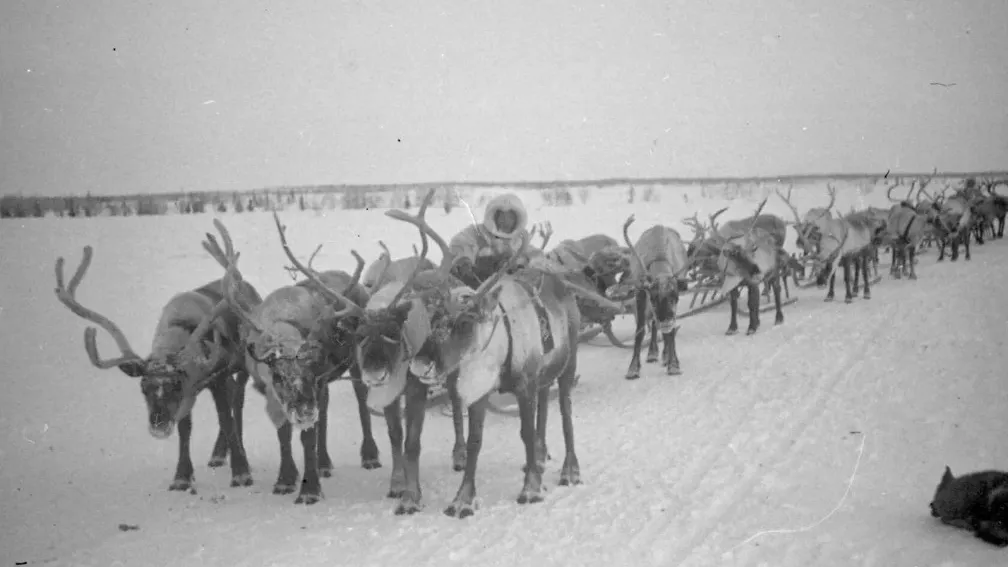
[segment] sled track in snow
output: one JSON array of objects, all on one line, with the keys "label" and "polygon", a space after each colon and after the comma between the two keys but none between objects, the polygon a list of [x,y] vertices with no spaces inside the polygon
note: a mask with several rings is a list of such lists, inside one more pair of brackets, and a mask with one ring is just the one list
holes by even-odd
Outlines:
[{"label": "sled track in snow", "polygon": [[[801,435],[824,410],[824,403],[837,386],[855,373],[863,364],[864,359],[856,355],[866,344],[870,344],[888,329],[887,323],[898,316],[899,302],[894,302],[886,306],[883,312],[874,316],[875,321],[870,334],[849,347],[837,363],[837,368],[826,375],[805,393],[803,405],[773,435],[773,444],[769,450],[759,451],[763,444],[758,442],[752,458],[738,458],[728,473],[719,475],[736,481],[715,484],[710,494],[697,495],[698,482],[719,469],[710,467],[725,453],[717,447],[722,439],[735,437],[749,416],[748,412],[727,427],[707,449],[701,467],[708,469],[697,479],[695,474],[677,485],[677,489],[693,494],[696,500],[708,501],[712,503],[707,513],[698,521],[691,518],[681,518],[682,522],[673,521],[670,525],[663,525],[650,536],[651,541],[676,541],[673,550],[652,558],[664,564],[681,565],[695,549],[703,543],[722,519],[729,515],[737,504],[749,494],[760,479],[785,457]],[[752,380],[751,385],[764,375],[768,365],[765,364]],[[709,455],[717,455],[714,460]]]}]

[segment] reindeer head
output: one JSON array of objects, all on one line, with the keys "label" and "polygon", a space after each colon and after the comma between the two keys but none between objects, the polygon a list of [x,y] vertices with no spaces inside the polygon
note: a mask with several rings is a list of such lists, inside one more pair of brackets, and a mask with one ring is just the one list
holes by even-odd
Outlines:
[{"label": "reindeer head", "polygon": [[98,352],[96,341],[97,328],[89,327],[85,330],[84,339],[86,351],[92,364],[101,369],[116,367],[130,378],[139,378],[141,390],[148,410],[148,431],[155,438],[163,439],[170,436],[177,421],[188,415],[192,405],[186,398],[193,398],[204,385],[217,376],[228,360],[219,331],[214,329],[212,345],[201,340],[213,321],[227,308],[223,301],[216,306],[200,305],[206,313],[203,320],[197,324],[192,334],[173,317],[176,311],[192,307],[181,303],[199,300],[197,294],[181,294],[173,298],[165,308],[155,336],[155,349],[151,356],[143,358],[134,351],[122,331],[109,319],[81,305],[76,298],[76,291],[91,263],[93,250],[86,245],[81,263],[67,286],[64,285],[63,258],[58,258],[56,264],[56,295],[60,302],[77,315],[96,324],[107,331],[114,339],[121,352],[121,357],[113,359],[102,359]]},{"label": "reindeer head", "polygon": [[619,284],[620,286],[629,285],[633,286],[635,293],[644,292],[649,299],[653,315],[656,319],[662,333],[669,333],[675,325],[675,319],[680,293],[686,289],[686,282],[681,278],[692,266],[693,258],[688,256],[684,266],[678,267],[672,265],[668,258],[663,258],[646,265],[630,239],[628,229],[635,219],[633,214],[624,222],[623,231],[624,240],[637,266],[635,277],[630,281]]},{"label": "reindeer head", "polygon": [[246,367],[258,371],[271,393],[283,407],[287,418],[295,428],[304,429],[314,426],[319,416],[319,389],[339,361],[336,355],[345,339],[339,335],[338,320],[342,312],[335,311],[333,305],[340,299],[329,296],[322,276],[348,282],[345,293],[350,294],[359,288],[358,284],[364,265],[363,259],[353,251],[358,266],[352,277],[340,272],[317,273],[297,260],[287,244],[278,216],[273,214],[283,247],[296,269],[309,275],[309,282],[277,289],[259,303],[252,305],[238,293],[242,278],[237,266],[238,256],[226,228],[219,220],[213,221],[226,245],[223,250],[209,232],[203,246],[227,270],[221,284],[225,299],[241,322]]},{"label": "reindeer head", "polygon": [[804,256],[820,255],[823,250],[823,223],[832,219],[831,209],[835,202],[836,192],[832,185],[828,185],[827,190],[830,197],[830,202],[825,208],[811,208],[802,219],[801,215],[790,201],[791,192],[794,186],[789,188],[787,196],[783,195],[779,190],[774,189],[778,196],[782,199],[792,212],[795,219],[793,225],[797,233],[796,243],[803,251]]},{"label": "reindeer head", "polygon": [[720,251],[717,265],[724,275],[724,282],[722,293],[729,291],[742,282],[749,282],[759,278],[764,272],[773,268],[776,263],[776,245],[771,235],[756,226],[760,214],[766,205],[766,197],[759,205],[746,232],[738,236],[724,237],[718,229],[715,218],[725,210],[724,208],[710,217],[712,237]]}]

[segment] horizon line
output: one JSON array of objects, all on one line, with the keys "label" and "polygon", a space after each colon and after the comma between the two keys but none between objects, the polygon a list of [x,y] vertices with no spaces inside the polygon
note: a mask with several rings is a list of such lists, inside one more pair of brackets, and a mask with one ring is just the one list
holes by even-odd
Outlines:
[{"label": "horizon line", "polygon": [[191,195],[254,194],[258,192],[281,191],[301,191],[308,194],[331,193],[341,193],[350,190],[371,189],[377,191],[392,191],[404,189],[423,189],[435,187],[472,187],[476,188],[499,187],[510,187],[520,189],[542,189],[555,187],[595,186],[600,188],[625,184],[681,184],[783,181],[826,179],[844,179],[922,177],[995,177],[1008,175],[1008,170],[992,170],[977,172],[940,172],[936,169],[930,172],[896,172],[889,170],[884,173],[829,173],[758,176],[682,177],[665,177],[643,178],[624,177],[593,179],[556,180],[492,181],[438,181],[403,183],[353,183],[269,186],[250,189],[186,191],[116,194],[92,194],[40,195],[32,196],[21,193],[4,193],[0,198],[14,197],[44,199],[89,198],[98,200],[141,199],[146,197],[163,198],[179,198]]}]

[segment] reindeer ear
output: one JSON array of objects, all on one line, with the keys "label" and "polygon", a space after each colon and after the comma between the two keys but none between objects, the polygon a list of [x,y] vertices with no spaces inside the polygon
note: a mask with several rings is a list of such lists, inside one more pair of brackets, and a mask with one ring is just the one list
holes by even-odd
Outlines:
[{"label": "reindeer ear", "polygon": [[138,361],[130,361],[122,363],[118,367],[122,372],[128,376],[135,378],[141,377],[145,374],[146,366],[145,362],[137,360]]}]

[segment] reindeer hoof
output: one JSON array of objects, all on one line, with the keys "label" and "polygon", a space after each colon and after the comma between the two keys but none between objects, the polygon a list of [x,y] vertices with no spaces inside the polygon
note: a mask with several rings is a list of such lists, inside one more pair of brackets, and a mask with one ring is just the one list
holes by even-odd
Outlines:
[{"label": "reindeer hoof", "polygon": [[681,375],[681,370],[678,364],[669,364],[666,369],[667,375]]},{"label": "reindeer hoof", "polygon": [[210,458],[207,464],[208,467],[213,468],[217,468],[223,466],[227,463],[227,456],[221,456],[215,455]]},{"label": "reindeer hoof", "polygon": [[540,491],[527,490],[523,490],[519,495],[517,499],[517,504],[531,504],[543,502],[544,499]]},{"label": "reindeer hoof", "polygon": [[853,303],[853,297],[849,297],[845,298],[845,304],[849,304]]},{"label": "reindeer hoof", "polygon": [[420,501],[420,496],[415,496],[408,494],[404,494],[402,499],[396,507],[393,513],[398,516],[407,515],[412,515],[422,510],[423,506]]},{"label": "reindeer hoof", "polygon": [[835,298],[831,296],[827,296],[824,300],[824,302],[832,302],[834,299]]},{"label": "reindeer hoof", "polygon": [[746,333],[747,336],[750,336],[756,333],[758,329],[759,328],[749,328]]},{"label": "reindeer hoof", "polygon": [[870,300],[871,298],[871,297],[870,293],[865,292],[867,293],[862,294],[862,299],[865,300]]},{"label": "reindeer hoof", "polygon": [[324,478],[328,478],[332,477],[333,473],[333,466],[331,465],[326,466],[320,465],[319,468],[319,476]]},{"label": "reindeer hoof", "polygon": [[731,336],[737,334],[738,331],[737,328],[730,328],[726,331],[725,335],[727,336]]},{"label": "reindeer hoof", "polygon": [[292,494],[295,490],[295,486],[292,484],[288,484],[279,482],[274,484],[272,492],[275,495],[285,495]]},{"label": "reindeer hoof", "polygon": [[[381,463],[378,457],[368,458],[362,457],[361,462],[361,468],[368,470],[373,470],[382,467]],[[331,466],[330,468],[330,474],[325,474],[320,467],[320,470],[324,476],[331,476]]]},{"label": "reindeer hoof", "polygon": [[175,478],[168,488],[169,491],[180,491],[195,490],[193,487],[194,478]]},{"label": "reindeer hoof", "polygon": [[242,474],[233,475],[230,485],[232,487],[245,487],[253,485],[253,479],[250,473],[240,473]]},{"label": "reindeer hoof", "polygon": [[657,353],[648,353],[646,360],[649,363],[653,363],[658,361],[659,357]]},{"label": "reindeer hoof", "polygon": [[317,503],[324,497],[320,489],[317,493],[313,492],[301,492],[295,500],[295,505],[312,505]]},{"label": "reindeer hoof", "polygon": [[472,503],[454,503],[444,510],[444,514],[450,517],[455,517],[459,519],[464,519],[474,515],[474,509]]},{"label": "reindeer hoof", "polygon": [[628,371],[624,378],[627,380],[634,380],[639,379],[640,375],[639,369],[634,371]]},{"label": "reindeer hoof", "polygon": [[910,280],[917,280],[917,276],[915,274],[911,274],[908,278]]},{"label": "reindeer hoof", "polygon": [[783,314],[779,315],[775,318],[775,325],[779,325],[784,323],[784,319]]}]

